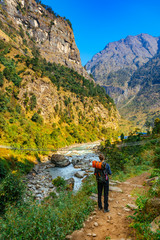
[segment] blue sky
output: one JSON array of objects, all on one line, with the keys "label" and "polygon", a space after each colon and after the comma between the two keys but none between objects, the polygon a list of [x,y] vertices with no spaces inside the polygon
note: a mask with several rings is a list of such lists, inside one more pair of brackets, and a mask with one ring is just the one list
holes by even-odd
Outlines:
[{"label": "blue sky", "polygon": [[124,38],[129,35],[136,35],[142,33],[147,33],[153,36],[160,36],[160,0],[96,0],[98,1],[90,0],[82,0],[78,1],[74,0],[40,0],[45,4],[51,6],[54,11],[61,16],[64,17],[64,16],[70,20],[72,24],[76,43],[79,49],[82,63],[84,66],[93,56],[93,55],[104,49],[107,43],[120,40],[122,38]]}]

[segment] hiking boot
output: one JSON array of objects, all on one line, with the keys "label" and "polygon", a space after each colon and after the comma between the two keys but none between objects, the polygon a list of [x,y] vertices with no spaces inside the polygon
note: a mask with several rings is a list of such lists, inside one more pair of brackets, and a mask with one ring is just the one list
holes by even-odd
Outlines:
[{"label": "hiking boot", "polygon": [[101,208],[99,207],[98,209],[99,211],[102,210],[102,206]]},{"label": "hiking boot", "polygon": [[109,209],[104,209],[104,213],[106,213],[110,211]]}]

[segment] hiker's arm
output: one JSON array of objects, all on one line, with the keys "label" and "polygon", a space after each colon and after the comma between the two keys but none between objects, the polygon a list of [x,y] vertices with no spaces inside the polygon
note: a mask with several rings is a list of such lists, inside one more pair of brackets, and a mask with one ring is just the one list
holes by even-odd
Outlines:
[{"label": "hiker's arm", "polygon": [[107,164],[108,170],[108,174],[111,175],[112,175],[112,174],[109,164]]}]

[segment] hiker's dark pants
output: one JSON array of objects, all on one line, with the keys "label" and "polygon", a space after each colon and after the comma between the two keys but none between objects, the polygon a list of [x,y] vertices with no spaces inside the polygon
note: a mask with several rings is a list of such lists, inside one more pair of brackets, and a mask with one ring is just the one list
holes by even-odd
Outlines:
[{"label": "hiker's dark pants", "polygon": [[98,194],[98,206],[101,210],[102,206],[102,202],[101,200],[103,188],[104,188],[104,209],[107,210],[108,210],[108,201],[109,185],[109,180],[107,180],[107,181],[103,183],[104,182],[98,182],[97,180]]}]

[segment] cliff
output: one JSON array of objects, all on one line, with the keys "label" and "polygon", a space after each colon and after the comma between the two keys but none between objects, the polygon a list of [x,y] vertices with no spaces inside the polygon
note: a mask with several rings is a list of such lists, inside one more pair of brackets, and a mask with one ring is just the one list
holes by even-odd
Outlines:
[{"label": "cliff", "polygon": [[[45,7],[45,5],[37,3],[35,0],[6,0],[1,2],[2,7],[7,13],[7,19],[10,18],[10,24],[18,30],[21,28],[24,30],[24,34],[23,38],[25,38],[27,42],[31,39],[35,42],[36,47],[38,47],[42,57],[44,57],[47,61],[59,63],[64,65],[75,70],[80,74],[89,79],[90,78],[84,68],[82,67],[80,57],[79,51],[76,45],[72,28],[70,22],[54,13],[49,7]],[[1,19],[4,24],[6,22],[6,18],[2,12]]]},{"label": "cliff", "polygon": [[[49,10],[33,1],[24,2],[14,1],[8,1],[7,5],[1,2],[0,14],[1,18],[0,23],[0,121],[0,144],[8,144],[16,147],[33,148],[61,147],[75,143],[87,142],[106,138],[110,139],[118,135],[120,116],[112,100],[105,92],[105,90],[90,79],[80,63],[79,52],[75,44],[70,22],[54,14],[53,10]],[[47,23],[51,21],[49,15],[52,20],[52,27],[46,31]],[[38,12],[40,9],[44,10],[43,16]],[[45,31],[47,38],[42,41]],[[38,18],[35,17],[38,13]]]}]

